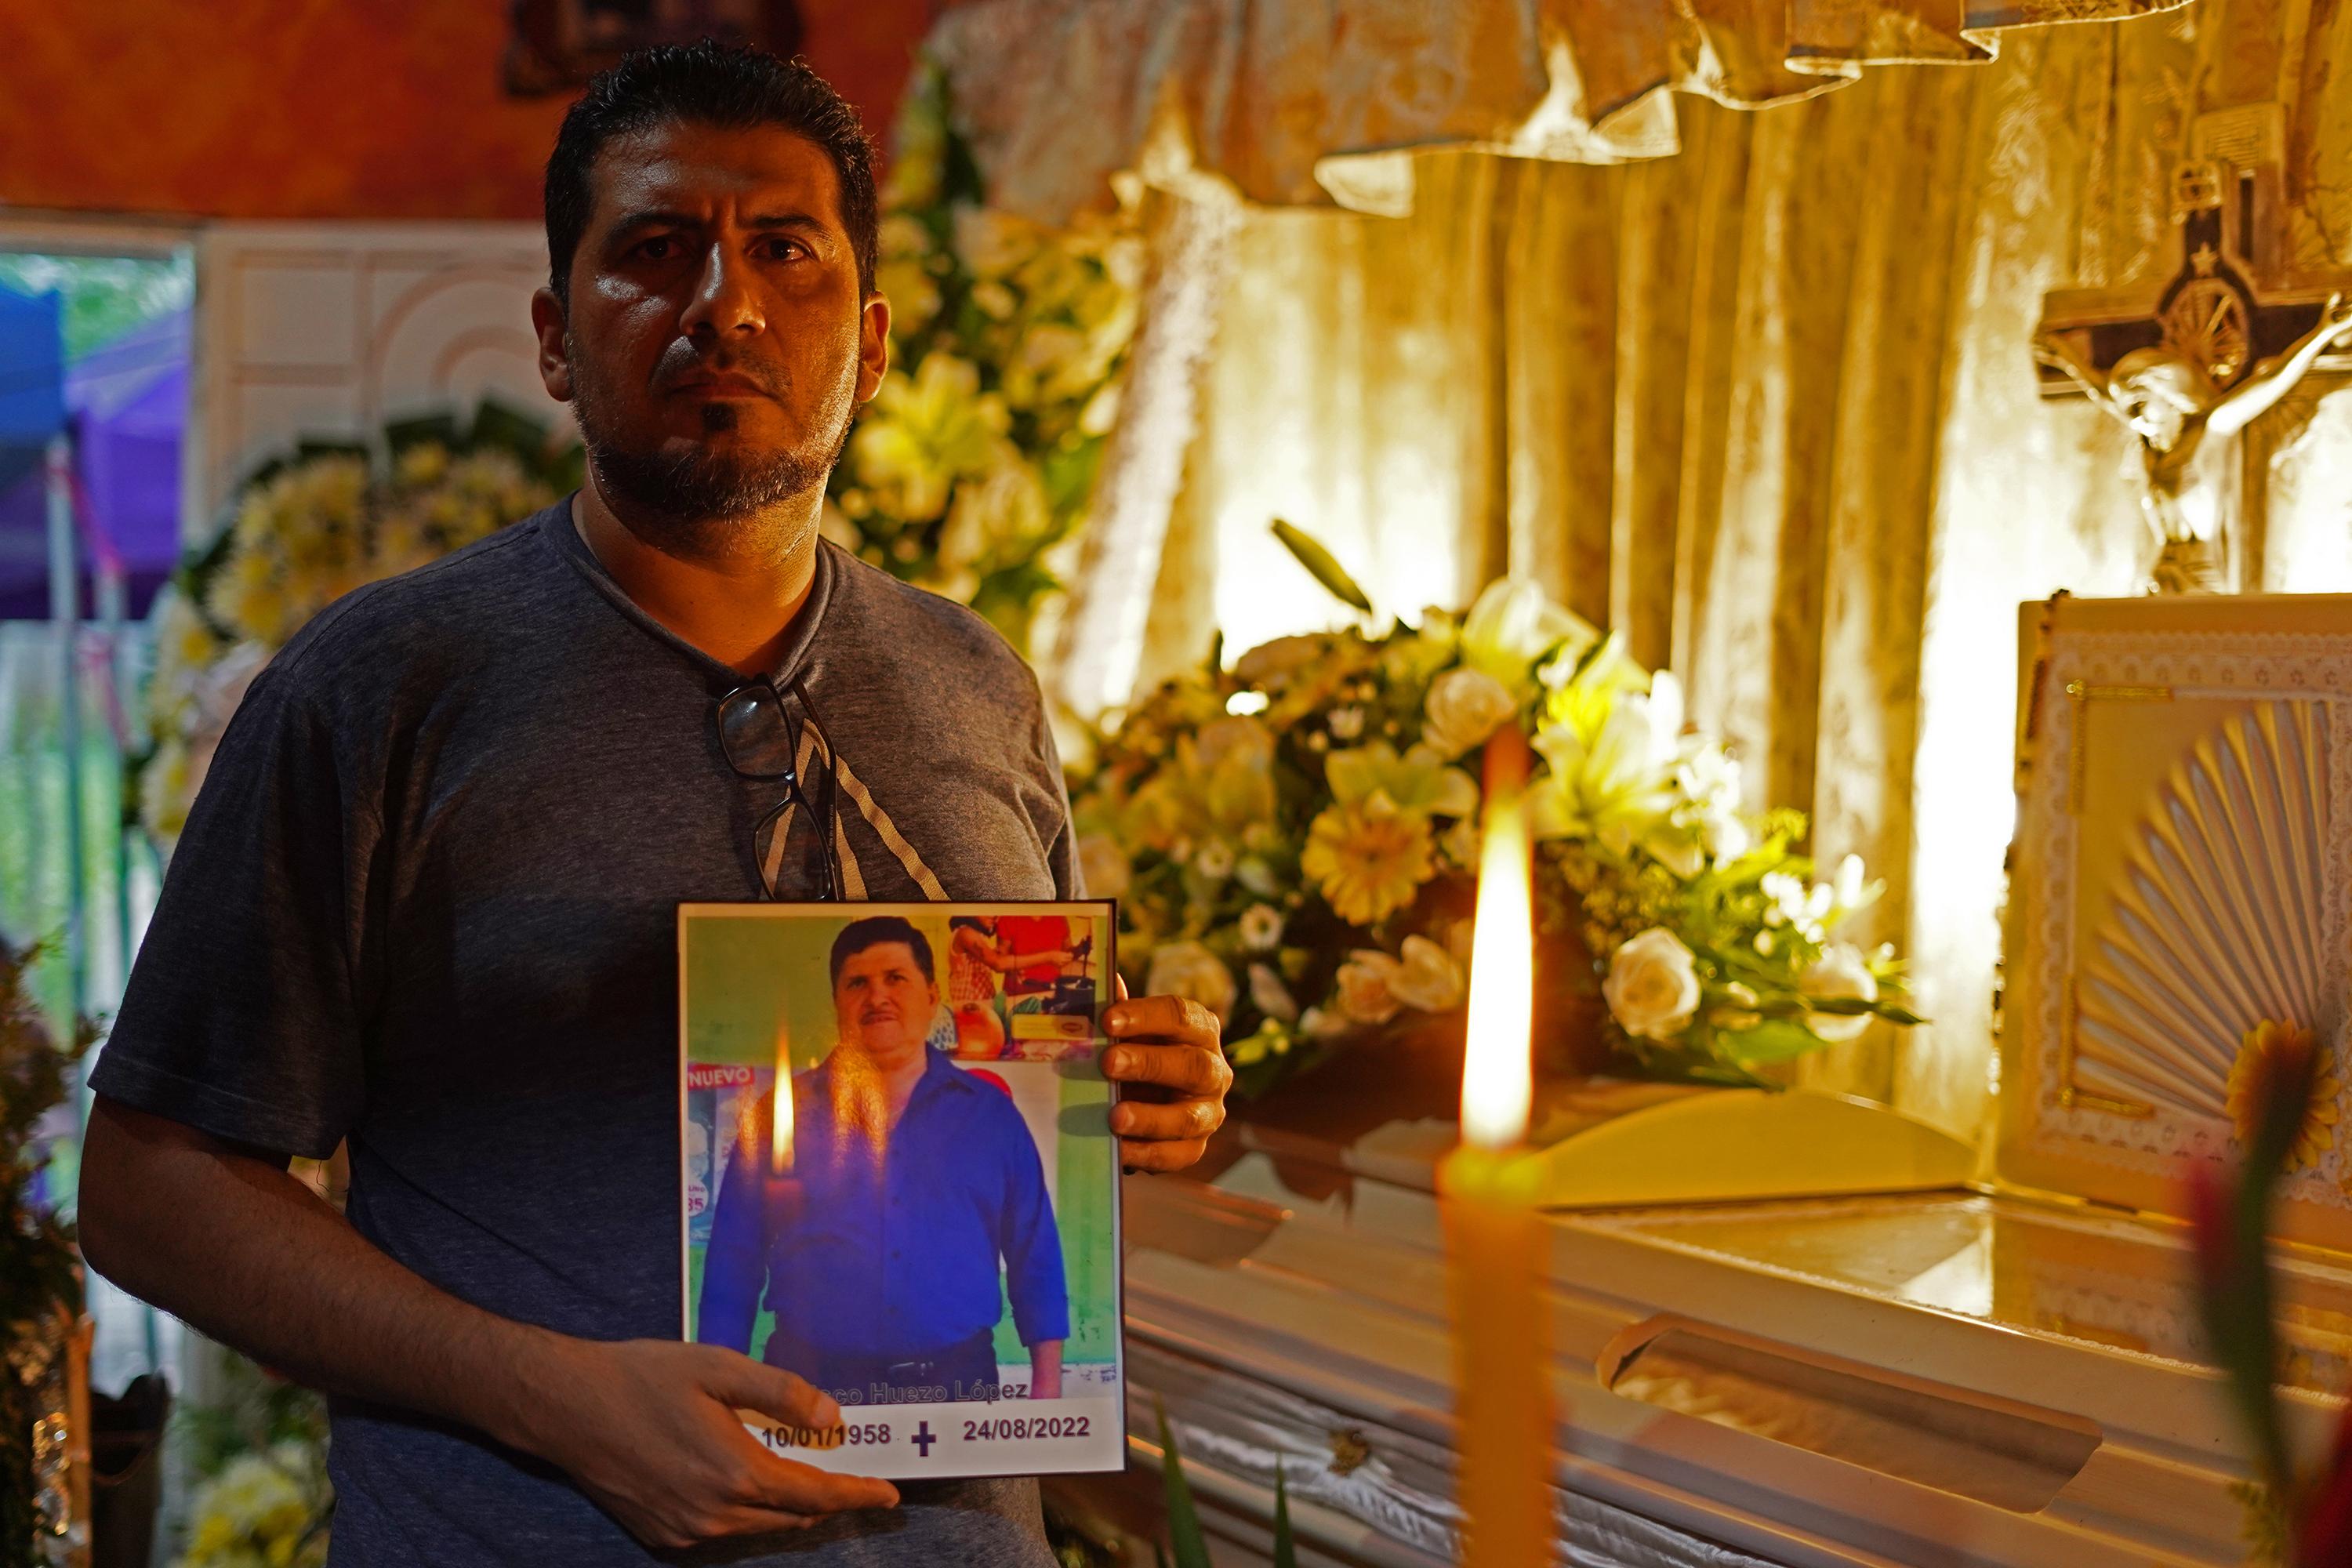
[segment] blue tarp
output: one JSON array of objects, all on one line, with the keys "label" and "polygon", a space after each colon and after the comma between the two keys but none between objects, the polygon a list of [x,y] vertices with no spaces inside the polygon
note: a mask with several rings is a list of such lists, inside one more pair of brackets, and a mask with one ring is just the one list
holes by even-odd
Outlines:
[{"label": "blue tarp", "polygon": [[[180,468],[189,384],[189,313],[182,310],[146,322],[65,365],[53,392],[57,416],[40,440],[70,420],[86,523],[110,542],[128,571],[131,616],[141,617],[178,555]],[[0,468],[0,619],[47,616],[47,502],[38,460],[14,475]],[[31,363],[35,351],[13,349],[0,324],[0,384],[14,385],[18,363]],[[84,539],[81,602],[85,615],[93,613],[89,574],[90,552]],[[56,331],[58,296],[46,296],[52,334]],[[24,298],[0,287],[0,306]],[[53,339],[49,363],[55,368],[61,355]]]},{"label": "blue tarp", "polygon": [[[0,616],[40,615],[46,612],[47,545],[39,525],[42,463],[47,444],[65,425],[61,300],[55,292],[29,297],[0,285]],[[36,527],[28,533],[18,522],[28,497]]]},{"label": "blue tarp", "polygon": [[29,297],[0,285],[0,445],[38,447],[62,429],[66,416],[61,299],[53,292]]}]

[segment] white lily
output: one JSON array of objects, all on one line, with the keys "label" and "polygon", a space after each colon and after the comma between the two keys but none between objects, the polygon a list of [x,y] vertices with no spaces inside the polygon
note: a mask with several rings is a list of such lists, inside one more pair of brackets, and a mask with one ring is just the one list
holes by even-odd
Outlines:
[{"label": "white lily", "polygon": [[1529,794],[1534,831],[1542,838],[1590,834],[1620,855],[1666,824],[1678,800],[1673,771],[1678,747],[1683,706],[1680,685],[1669,673],[1658,672],[1648,697],[1621,697],[1588,742],[1575,724],[1553,724],[1538,733],[1534,745],[1549,766],[1549,774]]},{"label": "white lily", "polygon": [[1538,662],[1566,647],[1573,658],[1599,641],[1599,634],[1584,620],[1551,601],[1538,584],[1525,577],[1503,577],[1487,585],[1465,616],[1460,631],[1459,647],[1462,665],[1491,677],[1514,693],[1527,689]]}]

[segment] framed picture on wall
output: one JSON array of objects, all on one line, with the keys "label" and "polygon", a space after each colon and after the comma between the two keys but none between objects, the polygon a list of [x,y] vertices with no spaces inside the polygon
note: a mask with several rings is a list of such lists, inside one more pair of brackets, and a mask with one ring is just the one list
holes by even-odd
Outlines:
[{"label": "framed picture on wall", "polygon": [[796,0],[511,0],[509,37],[505,62],[505,83],[511,95],[533,96],[575,89],[632,50],[657,44],[689,42],[707,37],[755,46],[789,58],[799,50],[803,35]]}]

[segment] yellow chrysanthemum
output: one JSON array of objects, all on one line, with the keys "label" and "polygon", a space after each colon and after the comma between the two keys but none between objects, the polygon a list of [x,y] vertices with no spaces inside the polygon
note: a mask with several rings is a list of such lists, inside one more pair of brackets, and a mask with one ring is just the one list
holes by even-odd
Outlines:
[{"label": "yellow chrysanthemum", "polygon": [[438,441],[421,441],[407,447],[401,454],[394,466],[395,481],[403,486],[416,487],[438,482],[448,471],[451,458],[448,449]]},{"label": "yellow chrysanthemum", "polygon": [[241,636],[272,647],[280,646],[294,627],[288,624],[289,607],[276,560],[268,552],[239,549],[211,585],[206,603],[213,615]]},{"label": "yellow chrysanthemum", "polygon": [[[2255,1090],[2264,1065],[2289,1052],[2315,1049],[2315,1032],[2293,1024],[2266,1019],[2247,1033],[2230,1073],[2226,1091],[2226,1110],[2240,1144],[2250,1142],[2261,1112]],[[2286,1169],[2291,1173],[2315,1164],[2335,1143],[2341,1085],[2332,1062],[2323,1054],[2314,1078],[2310,1106],[2287,1155]]]},{"label": "yellow chrysanthemum", "polygon": [[1300,862],[1302,871],[1315,881],[1336,912],[1351,924],[1368,926],[1410,904],[1433,870],[1433,840],[1428,819],[1419,813],[1401,810],[1385,794],[1376,793],[1365,799],[1326,808],[1312,823]]}]

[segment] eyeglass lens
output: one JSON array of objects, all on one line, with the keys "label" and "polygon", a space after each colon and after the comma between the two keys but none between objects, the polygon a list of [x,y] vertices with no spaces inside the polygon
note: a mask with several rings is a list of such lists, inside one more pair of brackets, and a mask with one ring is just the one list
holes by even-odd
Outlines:
[{"label": "eyeglass lens", "polygon": [[[786,867],[796,865],[810,873],[810,890],[803,896],[819,900],[831,898],[830,858],[823,852],[824,824],[796,784],[763,816],[754,830],[754,848],[762,886],[772,899],[786,896],[789,876]],[[792,856],[790,839],[795,836],[803,841],[799,856]],[[779,832],[786,833],[787,843],[778,844]],[[788,830],[783,827],[789,812],[793,825]]]},{"label": "eyeglass lens", "polygon": [[783,795],[760,820],[754,831],[754,851],[762,887],[770,898],[782,897],[787,845],[777,843],[778,833],[788,818],[814,842],[815,864],[812,897],[821,900],[838,898],[836,859],[828,813],[821,813],[797,770],[798,727],[787,718],[780,692],[766,682],[751,682],[721,700],[718,714],[722,751],[730,765],[740,776],[778,782]]},{"label": "eyeglass lens", "polygon": [[759,682],[739,688],[723,700],[718,712],[722,750],[730,767],[741,776],[762,779],[791,778],[795,770],[794,727],[788,721],[780,694],[769,684]]}]

